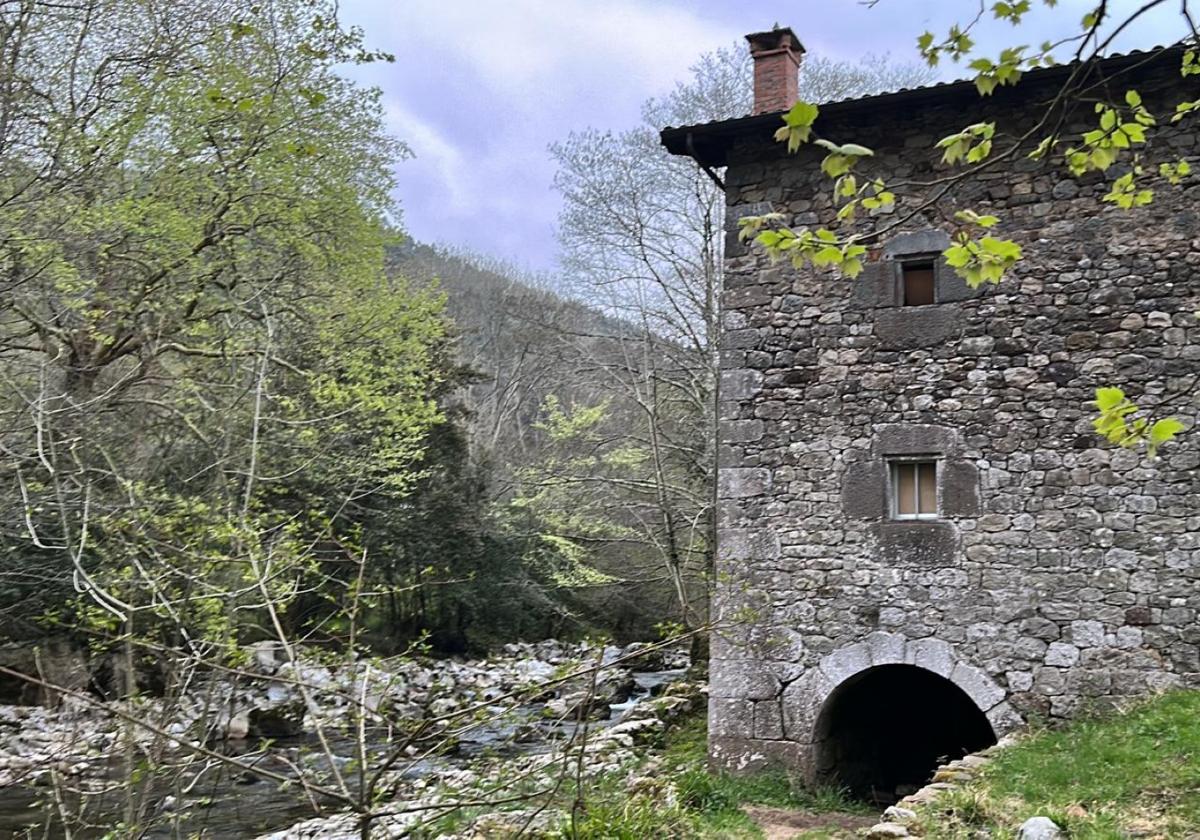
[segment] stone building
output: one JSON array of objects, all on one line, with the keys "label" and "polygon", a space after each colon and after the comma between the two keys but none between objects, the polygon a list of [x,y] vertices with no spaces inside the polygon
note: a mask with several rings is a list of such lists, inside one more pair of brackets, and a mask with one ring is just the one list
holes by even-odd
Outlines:
[{"label": "stone building", "polygon": [[[888,228],[858,279],[776,263],[736,240],[736,218],[778,209],[793,226],[833,225],[832,182],[818,170],[824,150],[807,146],[794,156],[771,138],[794,99],[802,49],[790,29],[749,36],[756,64],[756,112],[748,117],[662,131],[665,147],[724,175],[728,209],[719,416],[717,632],[711,648],[710,752],[714,763],[738,770],[779,762],[884,798],[924,781],[937,759],[982,747],[1026,721],[1066,718],[1088,708],[1171,686],[1200,686],[1200,434],[1187,434],[1155,460],[1104,443],[1092,433],[1090,401],[1097,386],[1122,385],[1145,407],[1165,406],[1191,426],[1199,372],[1200,186],[1161,188],[1151,206],[1130,213],[1100,202],[1109,185],[1097,175],[1073,179],[1062,166],[1017,155],[979,174],[930,214],[906,219],[908,204],[860,223],[863,230]],[[993,121],[1011,135],[1035,122],[1070,68],[1047,68],[983,99],[967,81],[823,105],[815,128],[820,136],[873,148],[869,169],[890,181],[929,182],[948,173],[932,144],[974,122]],[[959,205],[1001,217],[1000,234],[1020,242],[1026,257],[1000,284],[972,291],[940,262]],[[1136,88],[1156,113],[1198,93],[1198,77],[1180,78],[1180,50],[1108,58],[1085,72],[1119,91]],[[1147,164],[1198,156],[1195,121],[1160,128],[1145,151]],[[1069,133],[1096,127],[1092,103],[1069,102],[1063,114]]]}]

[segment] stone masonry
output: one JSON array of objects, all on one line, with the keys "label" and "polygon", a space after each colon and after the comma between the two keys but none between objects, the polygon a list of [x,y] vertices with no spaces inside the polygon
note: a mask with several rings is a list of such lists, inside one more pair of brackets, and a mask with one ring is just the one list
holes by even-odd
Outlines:
[{"label": "stone masonry", "polygon": [[[831,693],[845,681],[880,665],[913,664],[955,683],[986,716],[997,738],[1028,720],[1061,719],[1095,706],[1173,686],[1200,687],[1200,433],[1190,432],[1153,459],[1106,444],[1092,433],[1090,403],[1095,387],[1118,384],[1147,409],[1163,405],[1191,427],[1200,365],[1200,185],[1159,186],[1154,204],[1131,213],[1100,202],[1108,186],[1098,175],[1072,179],[1059,163],[1042,165],[1019,154],[979,175],[931,214],[906,219],[915,201],[861,223],[861,230],[887,230],[859,279],[774,263],[735,240],[737,217],[779,209],[794,226],[834,225],[831,182],[818,170],[823,151],[809,146],[793,157],[770,138],[778,119],[748,118],[663,132],[667,147],[687,150],[704,165],[725,167],[729,223],[721,353],[717,616],[723,625],[711,644],[710,750],[715,763],[738,770],[779,762],[814,772],[814,728]],[[877,152],[866,169],[893,183],[931,181],[950,173],[930,147],[939,139],[977,121],[995,121],[1009,138],[1040,114],[1035,105],[1053,94],[1056,71],[1039,71],[983,100],[968,82],[825,106],[815,128],[823,138],[866,145]],[[944,249],[960,205],[1000,216],[999,234],[1019,241],[1026,258],[1002,283],[974,292],[942,265],[936,267],[937,304],[900,307],[895,294],[899,261]],[[917,455],[936,459],[939,502],[936,520],[897,520],[889,516],[888,460]],[[1196,94],[1200,83],[1180,78],[1175,53],[1121,75],[1117,89],[1137,88],[1157,114]],[[1147,169],[1184,156],[1196,167],[1200,148],[1194,119],[1158,131],[1146,152]],[[1096,116],[1088,103],[1067,116],[1068,133],[1094,128]],[[1129,62],[1112,61],[1106,72],[1125,72]]]}]

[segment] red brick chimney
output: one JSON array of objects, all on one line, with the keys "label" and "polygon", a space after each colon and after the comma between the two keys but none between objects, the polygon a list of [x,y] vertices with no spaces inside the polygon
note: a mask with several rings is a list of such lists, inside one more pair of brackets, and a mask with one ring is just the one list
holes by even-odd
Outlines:
[{"label": "red brick chimney", "polygon": [[754,100],[753,113],[758,114],[788,110],[798,100],[798,71],[805,49],[791,29],[787,27],[746,35],[754,65]]}]

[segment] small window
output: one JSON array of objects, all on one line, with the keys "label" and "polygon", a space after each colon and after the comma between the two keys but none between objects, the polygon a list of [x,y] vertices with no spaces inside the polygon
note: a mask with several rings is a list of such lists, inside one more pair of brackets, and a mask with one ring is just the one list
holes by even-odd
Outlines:
[{"label": "small window", "polygon": [[899,460],[891,462],[891,511],[894,519],[936,519],[938,515],[937,484],[937,462],[933,460]]},{"label": "small window", "polygon": [[901,300],[903,306],[914,306],[927,305],[935,303],[935,280],[934,265],[932,261],[913,261],[901,263]]}]

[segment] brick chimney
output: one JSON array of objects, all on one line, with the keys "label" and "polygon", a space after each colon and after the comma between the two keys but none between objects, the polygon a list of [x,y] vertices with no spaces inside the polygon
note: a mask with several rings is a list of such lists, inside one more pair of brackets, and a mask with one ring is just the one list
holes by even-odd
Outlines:
[{"label": "brick chimney", "polygon": [[754,100],[753,113],[758,114],[788,110],[798,100],[798,71],[805,49],[791,28],[777,28],[771,30],[747,35],[754,69]]}]

